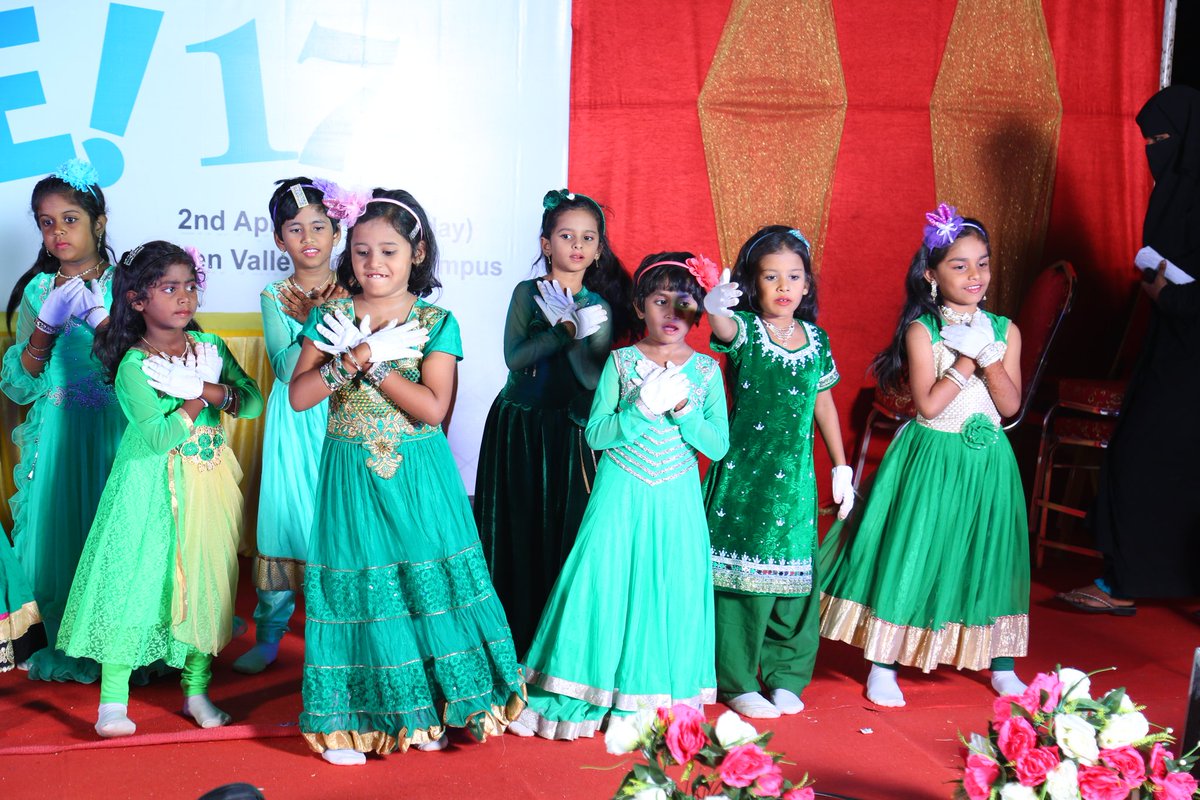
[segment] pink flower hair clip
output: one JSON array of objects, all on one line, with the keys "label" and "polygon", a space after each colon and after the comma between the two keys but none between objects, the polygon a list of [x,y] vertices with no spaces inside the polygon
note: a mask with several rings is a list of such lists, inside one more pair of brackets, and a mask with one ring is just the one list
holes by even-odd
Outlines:
[{"label": "pink flower hair clip", "polygon": [[684,265],[697,280],[705,291],[709,291],[720,282],[721,270],[720,266],[702,254],[686,259]]},{"label": "pink flower hair clip", "polygon": [[350,190],[330,181],[319,179],[314,179],[313,186],[323,193],[322,203],[326,208],[329,216],[343,222],[347,228],[352,227],[365,211],[367,205],[372,199],[370,192]]},{"label": "pink flower hair clip", "polygon": [[206,288],[206,265],[205,258],[195,246],[187,246],[183,248],[190,257],[194,266],[196,277],[196,284],[201,289]]},{"label": "pink flower hair clip", "polygon": [[945,248],[954,242],[964,226],[964,218],[958,215],[956,208],[940,202],[935,210],[925,214],[927,224],[924,229],[923,242],[928,249]]}]

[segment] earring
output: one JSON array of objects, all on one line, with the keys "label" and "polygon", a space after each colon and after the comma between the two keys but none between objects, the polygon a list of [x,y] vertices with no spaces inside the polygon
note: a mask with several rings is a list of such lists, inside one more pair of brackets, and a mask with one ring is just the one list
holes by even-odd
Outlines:
[{"label": "earring", "polygon": [[53,257],[53,253],[50,251],[48,247],[44,247],[45,253],[46,251],[47,256]]},{"label": "earring", "polygon": [[930,280],[930,299],[936,301],[937,297],[937,290],[938,288],[936,280]]},{"label": "earring", "polygon": [[550,253],[546,253],[545,258],[548,271],[552,266],[552,257]]}]

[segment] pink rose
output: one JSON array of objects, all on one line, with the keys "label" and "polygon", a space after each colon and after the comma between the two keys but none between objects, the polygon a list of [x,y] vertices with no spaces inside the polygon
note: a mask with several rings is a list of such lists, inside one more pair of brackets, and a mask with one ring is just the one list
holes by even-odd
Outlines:
[{"label": "pink rose", "polygon": [[1022,695],[1003,695],[996,698],[993,702],[993,710],[994,724],[998,724],[1012,717],[1012,707],[1014,703],[1022,707],[1031,715],[1037,710],[1037,697],[1031,697],[1028,692]]},{"label": "pink rose", "polygon": [[782,790],[783,778],[782,773],[777,764],[773,764],[771,770],[764,774],[759,776],[750,792],[758,797],[777,797]]},{"label": "pink rose", "polygon": [[1145,763],[1140,753],[1131,746],[1126,745],[1116,748],[1100,750],[1099,755],[1101,761],[1116,770],[1125,781],[1127,788],[1131,790],[1146,781]]},{"label": "pink rose", "polygon": [[717,768],[719,776],[724,783],[734,787],[747,787],[775,766],[773,759],[756,744],[748,743],[730,749]]},{"label": "pink rose", "polygon": [[1156,777],[1151,779],[1154,786],[1153,795],[1154,800],[1191,800],[1198,786],[1197,780],[1188,773],[1178,772],[1170,772],[1161,777]]},{"label": "pink rose", "polygon": [[1113,770],[1102,766],[1079,765],[1078,770],[1078,779],[1080,791],[1084,800],[1126,800],[1129,794],[1129,790],[1121,776]]},{"label": "pink rose", "polygon": [[667,747],[676,764],[684,764],[692,760],[707,743],[707,737],[702,728],[705,718],[702,712],[683,704],[676,704],[671,711],[671,719],[665,737]]},{"label": "pink rose", "polygon": [[[1042,711],[1051,711],[1059,704],[1064,686],[1055,673],[1038,673],[1034,679],[1028,686],[1025,694],[1031,694],[1034,701],[1038,703]],[[1047,693],[1047,699],[1043,702],[1039,701],[1042,690]]]},{"label": "pink rose", "polygon": [[783,795],[781,800],[815,800],[814,790],[810,787],[798,787],[790,790]]},{"label": "pink rose", "polygon": [[977,753],[973,753],[968,756],[964,772],[963,785],[969,800],[986,800],[991,792],[992,785],[1000,775],[999,765],[991,759]]},{"label": "pink rose", "polygon": [[1015,771],[1020,784],[1029,787],[1035,787],[1045,781],[1048,772],[1058,766],[1061,760],[1057,747],[1038,747],[1030,750],[1015,761]]},{"label": "pink rose", "polygon": [[1173,754],[1169,751],[1159,742],[1154,742],[1151,752],[1149,763],[1151,776],[1157,778],[1162,778],[1167,774],[1166,759],[1173,759]]},{"label": "pink rose", "polygon": [[1000,751],[1009,761],[1015,761],[1035,747],[1037,743],[1036,733],[1027,719],[1020,717],[1011,717],[998,725],[998,737],[997,744]]}]

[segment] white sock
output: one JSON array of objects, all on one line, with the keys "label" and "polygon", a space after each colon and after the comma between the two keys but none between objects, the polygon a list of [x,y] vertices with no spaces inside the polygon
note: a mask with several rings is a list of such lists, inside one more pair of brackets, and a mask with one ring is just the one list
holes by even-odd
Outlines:
[{"label": "white sock", "polygon": [[780,711],[758,692],[748,692],[729,699],[726,703],[730,709],[745,717],[766,719],[780,717]]},{"label": "white sock", "polygon": [[329,763],[339,766],[348,766],[363,765],[366,761],[366,757],[364,753],[351,749],[327,749],[321,753],[321,757]]},{"label": "white sock", "polygon": [[906,702],[897,682],[896,671],[873,664],[866,683],[866,691],[867,699],[879,706],[888,707],[905,707]]},{"label": "white sock", "polygon": [[789,690],[782,688],[777,688],[771,692],[770,701],[781,714],[789,715],[798,713],[804,710],[805,705],[799,696]]},{"label": "white sock", "polygon": [[279,642],[258,642],[245,653],[233,662],[232,669],[236,672],[247,674],[256,674],[261,672],[276,660],[279,648]]},{"label": "white sock", "polygon": [[1012,695],[1021,695],[1025,691],[1027,687],[1025,683],[1021,681],[1014,671],[1010,670],[1000,670],[998,671],[993,671],[991,677],[991,684],[993,688],[998,694],[1003,696]]},{"label": "white sock", "polygon": [[187,696],[184,701],[183,711],[184,715],[193,718],[201,728],[212,728],[227,725],[231,720],[231,716],[220,710],[213,704],[206,694]]},{"label": "white sock", "polygon": [[520,737],[525,738],[531,737],[535,735],[534,730],[518,720],[514,720],[509,723],[506,731]]},{"label": "white sock", "polygon": [[445,733],[443,733],[440,738],[434,741],[416,745],[416,749],[423,752],[428,752],[439,751],[448,746],[448,739]]},{"label": "white sock", "polygon": [[106,738],[113,738],[127,736],[134,734],[137,726],[127,717],[127,705],[119,703],[101,703],[98,708],[98,714],[95,729],[100,736]]},{"label": "white sock", "polygon": [[16,669],[27,672],[30,670],[31,666],[30,661],[26,660],[16,664]]}]

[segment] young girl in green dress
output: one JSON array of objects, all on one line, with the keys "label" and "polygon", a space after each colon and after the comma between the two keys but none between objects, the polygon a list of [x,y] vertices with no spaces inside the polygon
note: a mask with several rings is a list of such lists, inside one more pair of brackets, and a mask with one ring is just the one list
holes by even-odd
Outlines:
[{"label": "young girl in green dress", "polygon": [[35,185],[30,204],[43,242],[33,266],[19,279],[9,299],[7,314],[16,341],[4,354],[0,388],[16,404],[30,406],[24,421],[12,431],[12,439],[20,448],[20,460],[14,472],[16,492],[11,499],[13,550],[28,580],[43,617],[49,645],[21,664],[33,679],[92,682],[100,675],[97,663],[71,658],[57,649],[58,631],[76,567],[126,423],[111,385],[105,383],[103,366],[92,355],[94,331],[107,320],[112,278],[105,198],[92,165],[74,158]]},{"label": "young girl in green dress", "polygon": [[336,765],[363,764],[370,751],[382,755],[414,745],[425,751],[446,746],[445,727],[466,727],[478,738],[501,732],[522,709],[522,683],[509,628],[489,577],[464,486],[441,426],[451,401],[461,346],[458,324],[450,312],[422,300],[436,289],[437,246],[426,213],[408,191],[378,189],[361,195],[326,184],[323,203],[346,227],[346,246],[338,261],[338,280],[350,289],[351,297],[329,301],[311,313],[289,392],[292,407],[304,411],[329,398],[329,413],[304,582],[306,617],[301,730],[312,749]]},{"label": "young girl in green dress", "polygon": [[317,469],[329,411],[326,400],[303,412],[295,412],[288,403],[287,388],[301,350],[301,330],[312,309],[332,298],[347,296],[330,267],[331,255],[342,234],[336,221],[329,218],[322,203],[323,193],[307,176],[280,181],[268,204],[277,246],[290,257],[295,273],[264,288],[260,296],[265,348],[276,378],[267,402],[257,525],[254,579],[258,601],[254,612],[256,643],[233,663],[233,670],[249,674],[259,673],[276,660],[280,641],[295,608],[296,591],[301,588],[318,478]]},{"label": "young girl in green dress", "polygon": [[97,730],[102,737],[126,736],[136,732],[127,710],[131,669],[160,660],[183,671],[184,714],[204,728],[225,725],[231,718],[212,704],[207,695],[212,659],[230,640],[243,506],[239,485],[241,470],[224,437],[221,413],[253,419],[263,411],[262,395],[217,335],[202,333],[193,320],[204,279],[202,260],[197,251],[154,240],[125,253],[115,274],[111,323],[97,334],[96,354],[107,370],[128,423],[79,564],[62,623],[61,644],[68,655],[94,659],[102,664]]},{"label": "young girl in green dress", "polygon": [[544,195],[539,264],[544,262],[545,276],[520,282],[513,291],[505,326],[504,357],[510,375],[491,408],[484,427],[475,492],[474,513],[496,591],[505,608],[519,653],[528,647],[550,591],[575,538],[595,476],[596,459],[583,437],[593,393],[612,344],[627,334],[629,278],[607,241],[604,216],[599,204],[585,195],[554,190]]},{"label": "young girl in green dress", "polygon": [[896,664],[915,666],[928,673],[942,663],[973,670],[991,669],[991,685],[1001,695],[1020,694],[1025,688],[1013,670],[1013,658],[1025,655],[1028,637],[1029,574],[1028,543],[1024,495],[1012,448],[999,426],[1001,418],[1015,414],[1020,405],[1020,334],[1011,321],[982,309],[991,275],[988,234],[982,224],[943,204],[927,216],[924,240],[906,276],[906,300],[892,344],[877,356],[872,365],[880,386],[897,388],[906,373],[917,416],[900,431],[887,449],[861,511],[833,527],[821,547],[822,582],[821,635],[860,647],[872,665],[865,689],[868,699],[881,706],[903,706],[905,701],[896,679]]},{"label": "young girl in green dress", "polygon": [[[800,231],[777,224],[760,229],[741,246],[731,283],[728,272],[705,300],[714,352],[727,354],[732,405],[729,454],[712,466],[705,480],[705,502],[711,539],[715,603],[718,688],[730,708],[748,717],[770,718],[803,710],[800,695],[811,679],[818,645],[819,601],[815,599],[813,559],[817,543],[817,485],[813,469],[814,419],[833,464],[833,495],[843,519],[853,506],[852,475],[845,458],[838,416],[830,391],[839,379],[825,331],[816,326],[817,289],[812,271],[809,243]],[[741,310],[731,310],[741,297]]]},{"label": "young girl in green dress", "polygon": [[596,480],[576,541],[551,594],[526,660],[529,706],[511,729],[516,734],[562,739],[593,736],[607,716],[687,702],[695,707],[715,701],[712,587],[707,530],[699,483],[697,452],[715,460],[724,456],[728,445],[727,415],[719,365],[711,357],[692,351],[684,337],[698,318],[705,290],[717,281],[716,266],[685,253],[662,253],[647,257],[635,273],[634,308],[645,327],[645,337],[635,345],[617,350],[609,358],[600,377],[586,428],[587,443],[601,453]]}]

